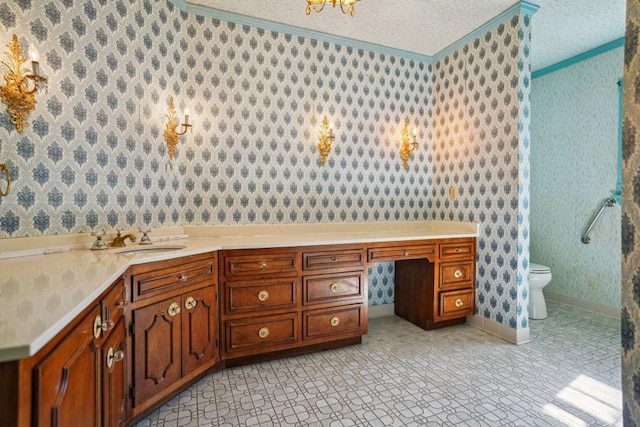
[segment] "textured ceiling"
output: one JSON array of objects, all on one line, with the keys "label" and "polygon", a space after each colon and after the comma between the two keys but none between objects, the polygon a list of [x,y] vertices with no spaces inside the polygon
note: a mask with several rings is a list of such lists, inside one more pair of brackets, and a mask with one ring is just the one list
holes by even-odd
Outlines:
[{"label": "textured ceiling", "polygon": [[[306,0],[187,0],[190,5],[199,5],[267,20],[429,56],[433,56],[518,2],[511,0],[363,0],[356,3],[355,17],[344,15],[338,10],[328,6],[319,14],[305,15]],[[533,0],[541,8],[534,16],[532,22],[532,65],[534,71],[541,69],[624,36],[625,20],[625,0]]]}]

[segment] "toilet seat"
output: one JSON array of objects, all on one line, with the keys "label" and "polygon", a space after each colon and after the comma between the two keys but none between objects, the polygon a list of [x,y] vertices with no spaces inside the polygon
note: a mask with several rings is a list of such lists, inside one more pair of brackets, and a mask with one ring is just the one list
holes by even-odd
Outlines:
[{"label": "toilet seat", "polygon": [[546,266],[539,264],[534,263],[530,263],[530,274],[546,274],[550,273],[550,268]]}]

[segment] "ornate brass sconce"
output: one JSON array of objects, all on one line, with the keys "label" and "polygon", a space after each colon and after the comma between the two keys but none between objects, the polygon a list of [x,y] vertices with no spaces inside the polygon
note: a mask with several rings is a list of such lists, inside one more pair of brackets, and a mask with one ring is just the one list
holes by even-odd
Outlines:
[{"label": "ornate brass sconce", "polygon": [[[8,73],[4,75],[5,85],[0,86],[0,99],[7,104],[7,110],[12,117],[11,122],[16,125],[17,131],[21,134],[24,127],[28,125],[27,120],[30,113],[35,107],[36,102],[34,94],[39,90],[41,84],[46,83],[47,79],[39,74],[39,65],[37,53],[34,48],[30,52],[32,67],[31,74],[28,73],[28,69],[22,66],[26,61],[23,57],[23,52],[19,44],[18,39],[16,34],[14,34],[12,40],[7,46],[9,50],[6,55],[10,61],[1,63],[9,69]],[[29,89],[30,82],[32,82],[33,87]]]},{"label": "ornate brass sconce", "polygon": [[[169,111],[167,115],[167,122],[165,127],[164,136],[167,146],[168,152],[170,159],[173,159],[179,136],[184,135],[192,125],[189,122],[189,117],[188,110],[185,110],[185,115],[184,122],[180,126],[176,122],[176,112],[173,97],[170,97],[169,102]],[[182,132],[177,131],[178,126],[182,127]]]},{"label": "ornate brass sconce", "polygon": [[334,141],[335,137],[333,133],[333,126],[329,124],[328,120],[326,115],[325,115],[322,122],[322,126],[320,132],[320,138],[317,146],[320,154],[321,160],[321,164],[324,166],[326,162],[326,158],[331,151],[332,145],[333,140]]},{"label": "ornate brass sconce", "polygon": [[8,167],[6,164],[0,164],[0,173],[4,173],[6,180],[6,187],[4,190],[0,189],[0,197],[4,197],[8,195],[10,191],[10,187],[11,183],[10,175]]},{"label": "ornate brass sconce", "polygon": [[402,145],[400,151],[400,156],[403,162],[404,169],[408,171],[408,161],[416,147],[417,147],[416,136],[417,131],[414,128],[413,137],[413,141],[410,142],[409,135],[408,124],[405,124],[402,133]]}]

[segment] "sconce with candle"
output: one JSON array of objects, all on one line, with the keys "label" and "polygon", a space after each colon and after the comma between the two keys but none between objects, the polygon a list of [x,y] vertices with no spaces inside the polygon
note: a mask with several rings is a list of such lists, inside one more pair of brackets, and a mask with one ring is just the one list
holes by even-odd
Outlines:
[{"label": "sconce with candle", "polygon": [[[170,159],[173,159],[179,136],[186,134],[186,133],[192,125],[189,122],[189,112],[186,108],[185,111],[184,122],[180,125],[176,123],[176,112],[173,97],[170,97],[169,102],[169,110],[167,116],[167,122],[165,127],[164,136],[167,146],[168,152]],[[177,128],[180,126],[183,129],[178,133]]]},{"label": "sconce with candle", "polygon": [[409,135],[408,124],[405,124],[402,133],[402,145],[400,151],[400,156],[403,162],[404,169],[408,171],[408,162],[413,152],[417,146],[416,137],[417,131],[418,130],[414,129],[413,134],[413,139],[410,143]]},{"label": "sconce with candle", "polygon": [[17,131],[21,134],[24,127],[28,125],[27,118],[36,105],[35,94],[39,89],[41,84],[47,83],[47,79],[39,74],[38,52],[31,45],[29,54],[32,67],[30,75],[28,69],[22,66],[26,61],[23,56],[23,52],[19,44],[17,34],[13,34],[12,41],[6,46],[10,49],[5,55],[9,58],[8,62],[1,62],[9,69],[8,73],[4,75],[5,84],[0,87],[0,100],[7,104],[7,110],[12,117],[11,122],[16,125]]},{"label": "sconce with candle", "polygon": [[333,131],[333,125],[329,124],[326,114],[323,119],[321,128],[320,133],[320,138],[317,146],[320,154],[321,162],[323,166],[325,165],[327,156],[331,152],[332,144],[335,138]]}]

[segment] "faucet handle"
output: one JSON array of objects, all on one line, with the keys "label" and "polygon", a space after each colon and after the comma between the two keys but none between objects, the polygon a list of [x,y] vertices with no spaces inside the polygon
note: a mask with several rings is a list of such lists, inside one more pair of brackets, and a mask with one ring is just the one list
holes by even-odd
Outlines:
[{"label": "faucet handle", "polygon": [[148,229],[139,228],[139,231],[143,233],[143,235],[140,240],[139,244],[142,245],[149,245],[153,243],[148,235],[151,231],[152,230]]},{"label": "faucet handle", "polygon": [[103,238],[106,234],[107,233],[103,230],[99,231],[95,231],[91,232],[91,236],[97,237],[93,244],[91,248],[91,250],[100,250],[107,249],[108,247],[107,243],[103,240]]}]

